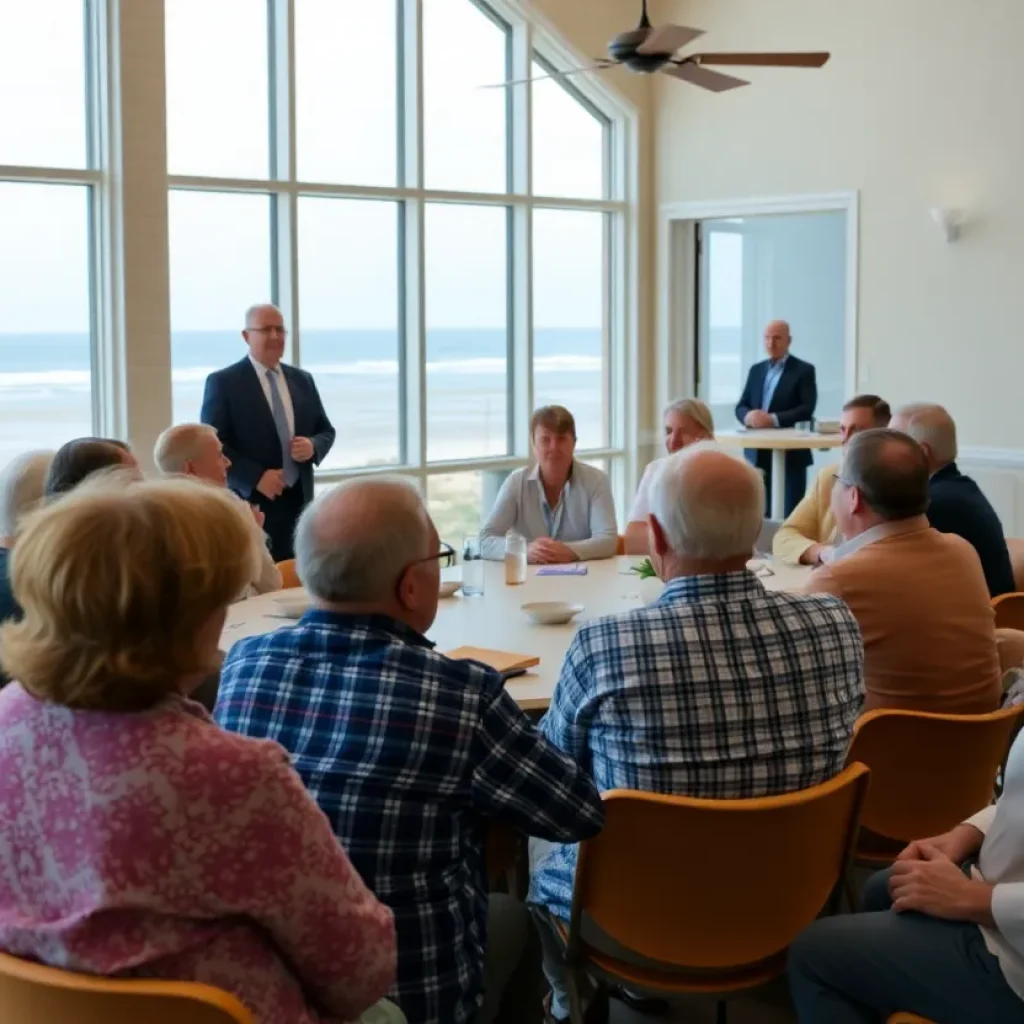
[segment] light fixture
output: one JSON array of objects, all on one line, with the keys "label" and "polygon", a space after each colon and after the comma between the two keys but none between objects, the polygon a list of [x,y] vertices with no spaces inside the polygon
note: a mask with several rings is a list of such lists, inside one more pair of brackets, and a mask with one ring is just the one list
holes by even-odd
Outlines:
[{"label": "light fixture", "polygon": [[964,215],[962,211],[948,208],[933,207],[930,211],[932,219],[943,233],[947,243],[955,243],[960,237],[964,222]]}]

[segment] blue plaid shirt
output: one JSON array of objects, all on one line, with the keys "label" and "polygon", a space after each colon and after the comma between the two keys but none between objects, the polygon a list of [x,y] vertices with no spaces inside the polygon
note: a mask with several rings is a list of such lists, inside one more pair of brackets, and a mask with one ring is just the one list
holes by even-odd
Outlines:
[{"label": "blue plaid shirt", "polygon": [[[856,621],[842,600],[766,591],[753,573],[743,571],[723,575],[676,578],[668,583],[659,601],[645,608],[583,623],[571,644],[541,731],[594,777],[600,791],[622,788],[714,799],[747,798],[793,791],[823,782],[841,770],[863,699],[863,644]],[[561,918],[569,918],[576,861],[575,845],[555,846],[534,871],[529,898]]]},{"label": "blue plaid shirt", "polygon": [[228,730],[281,742],[366,883],[394,911],[398,942],[398,972],[395,996],[411,1024],[462,1024],[474,1018],[482,998],[487,906],[484,840],[489,818],[500,819],[537,836],[563,842],[584,839],[599,832],[604,814],[596,788],[582,769],[543,737],[506,692],[499,674],[480,663],[450,661],[413,630],[389,618],[309,611],[296,626],[236,643],[224,662],[215,718]]}]

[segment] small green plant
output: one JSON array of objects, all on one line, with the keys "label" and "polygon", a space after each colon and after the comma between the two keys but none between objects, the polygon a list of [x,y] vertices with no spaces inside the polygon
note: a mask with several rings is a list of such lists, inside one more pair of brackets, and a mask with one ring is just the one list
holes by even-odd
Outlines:
[{"label": "small green plant", "polygon": [[655,577],[657,575],[655,570],[649,557],[644,559],[641,563],[632,567],[631,571],[637,574],[640,579],[647,579]]}]

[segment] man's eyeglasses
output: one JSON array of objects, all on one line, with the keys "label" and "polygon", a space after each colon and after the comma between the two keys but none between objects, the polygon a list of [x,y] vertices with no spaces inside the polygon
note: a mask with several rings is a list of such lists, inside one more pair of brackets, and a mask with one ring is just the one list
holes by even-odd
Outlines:
[{"label": "man's eyeglasses", "polygon": [[288,337],[288,331],[286,328],[277,326],[263,326],[261,327],[252,327],[246,328],[247,331],[255,333],[266,333],[264,334],[277,333],[284,337]]},{"label": "man's eyeglasses", "polygon": [[411,565],[419,564],[429,562],[435,560],[439,560],[441,568],[449,568],[455,564],[456,553],[454,548],[445,542],[441,542],[439,552],[433,555],[418,559],[411,563]]}]

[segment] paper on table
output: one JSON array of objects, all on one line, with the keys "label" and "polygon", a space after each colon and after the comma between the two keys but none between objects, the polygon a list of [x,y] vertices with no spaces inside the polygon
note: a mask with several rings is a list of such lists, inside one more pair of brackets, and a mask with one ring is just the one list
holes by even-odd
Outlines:
[{"label": "paper on table", "polygon": [[574,576],[588,575],[588,569],[585,565],[573,564],[568,565],[553,565],[543,566],[537,569],[536,576],[557,576],[561,575]]}]

